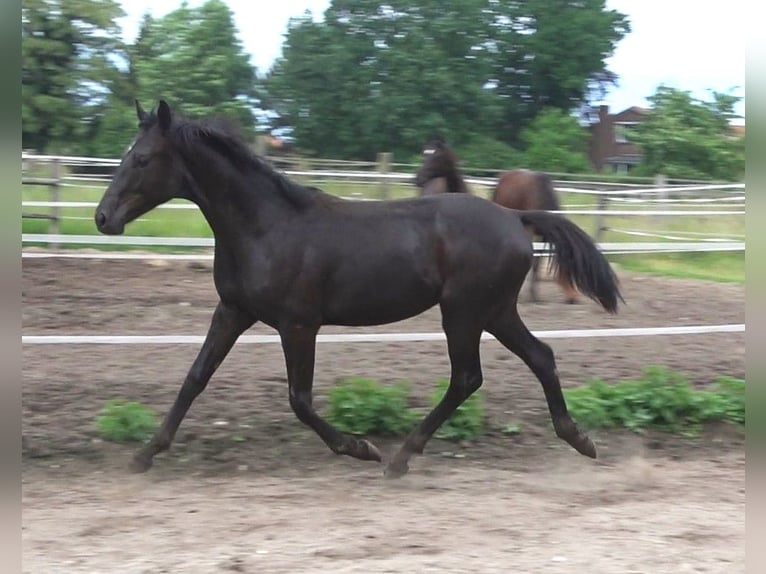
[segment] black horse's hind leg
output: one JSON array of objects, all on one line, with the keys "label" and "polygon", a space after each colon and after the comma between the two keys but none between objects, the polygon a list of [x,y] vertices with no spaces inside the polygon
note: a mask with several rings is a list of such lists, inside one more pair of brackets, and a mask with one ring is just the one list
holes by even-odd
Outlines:
[{"label": "black horse's hind leg", "polygon": [[568,412],[558,376],[553,351],[549,346],[535,337],[526,327],[519,316],[516,306],[512,304],[488,326],[487,330],[497,338],[503,345],[522,359],[538,378],[542,385],[556,434],[583,455],[596,459],[596,449],[589,437],[579,429]]},{"label": "black horse's hind leg", "polygon": [[196,397],[203,391],[211,377],[235,343],[239,336],[256,321],[236,308],[229,307],[219,302],[214,314],[205,340],[179,392],[175,401],[160,427],[148,443],[135,455],[130,468],[136,472],[144,472],[152,466],[153,458],[156,454],[168,449],[182,420]]},{"label": "black horse's hind leg", "polygon": [[397,478],[408,472],[408,462],[412,454],[421,454],[427,442],[437,430],[471,394],[480,388],[483,379],[481,367],[479,347],[482,329],[476,325],[477,318],[468,308],[460,313],[461,317],[453,317],[451,313],[446,313],[442,308],[444,327],[447,337],[449,354],[451,365],[451,377],[447,391],[438,404],[408,436],[399,450],[389,462],[385,471],[386,478]]},{"label": "black horse's hind leg", "polygon": [[312,394],[317,328],[292,324],[279,329],[286,361],[290,405],[299,420],[314,430],[333,452],[346,455],[363,460],[381,461],[381,455],[378,449],[369,441],[348,436],[339,431],[317,413],[312,406]]}]

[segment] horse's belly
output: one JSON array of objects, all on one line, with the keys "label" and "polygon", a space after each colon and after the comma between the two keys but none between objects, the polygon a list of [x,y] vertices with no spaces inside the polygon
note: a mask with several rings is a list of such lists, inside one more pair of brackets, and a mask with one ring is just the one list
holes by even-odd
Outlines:
[{"label": "horse's belly", "polygon": [[409,318],[423,312],[436,304],[439,300],[440,288],[422,279],[399,277],[398,280],[393,278],[385,281],[373,282],[363,285],[345,286],[326,296],[323,307],[323,323],[328,324],[355,326],[385,324]]}]

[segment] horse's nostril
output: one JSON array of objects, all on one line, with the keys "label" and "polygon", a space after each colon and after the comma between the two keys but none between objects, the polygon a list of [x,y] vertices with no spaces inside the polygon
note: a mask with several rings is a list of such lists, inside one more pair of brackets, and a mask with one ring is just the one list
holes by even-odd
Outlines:
[{"label": "horse's nostril", "polygon": [[99,212],[96,216],[96,223],[98,227],[102,227],[106,222],[106,216],[103,212]]}]

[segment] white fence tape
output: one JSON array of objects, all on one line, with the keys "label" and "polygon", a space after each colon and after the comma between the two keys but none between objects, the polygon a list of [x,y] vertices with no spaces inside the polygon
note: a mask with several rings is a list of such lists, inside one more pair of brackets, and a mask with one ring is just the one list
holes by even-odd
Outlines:
[{"label": "white fence tape", "polygon": [[[746,210],[736,209],[725,210],[715,209],[706,210],[702,209],[690,210],[684,210],[680,209],[672,210],[646,209],[640,210],[622,210],[612,209],[608,210],[590,209],[570,209],[566,210],[551,210],[551,212],[566,215],[594,215],[617,216],[701,216],[720,215],[744,215]],[[22,201],[22,207],[49,208],[55,207],[68,208],[95,208],[99,204],[95,202],[59,201]],[[195,205],[190,203],[167,203],[156,207],[159,209],[190,209],[195,210],[199,208]],[[351,198],[347,197],[342,199],[357,201],[369,201],[369,198]]]},{"label": "white fence tape", "polygon": [[[22,243],[42,243],[90,245],[156,246],[173,247],[214,247],[214,238],[174,237],[127,236],[80,235],[54,234],[22,234]],[[599,249],[605,253],[651,252],[656,251],[660,252],[713,251],[745,251],[745,242],[737,241],[697,242],[640,242],[636,243],[620,242],[603,242],[598,244]],[[542,252],[546,251],[546,243],[534,242],[535,251]]]},{"label": "white fence tape", "polygon": [[[542,339],[617,337],[702,334],[719,333],[736,333],[745,332],[745,324],[716,325],[634,328],[613,328],[570,330],[549,330],[533,331],[534,335]],[[104,345],[147,344],[153,345],[174,344],[203,344],[205,337],[198,335],[22,335],[22,344],[100,344]],[[347,334],[320,334],[317,338],[317,343],[372,343],[442,341],[446,340],[444,333],[438,332],[424,333],[369,333]],[[238,339],[238,343],[249,344],[274,344],[282,342],[278,335],[243,335]],[[481,340],[495,340],[491,334],[484,333]]]},{"label": "white fence tape", "polygon": [[[588,193],[598,195],[616,195],[663,194],[669,192],[680,192],[745,189],[745,183],[725,183],[681,185],[672,185],[665,187],[656,187],[638,184],[636,189],[604,190],[584,189],[580,187],[563,187],[568,184],[599,185],[622,185],[608,181],[601,180],[597,181],[556,181],[557,190],[578,193]],[[401,173],[391,172],[383,173],[372,170],[368,171],[340,170],[288,170],[280,170],[289,176],[336,178],[350,179],[401,180],[414,180],[414,173]],[[122,160],[76,156],[66,156],[38,155],[22,152],[21,160],[45,162],[57,161],[65,165],[78,166],[117,166]],[[469,177],[465,180],[469,183],[484,185],[494,185],[498,179],[492,178]],[[93,174],[88,174],[84,179],[93,178]],[[506,170],[493,170],[499,173]],[[73,179],[72,175],[67,178]]]}]

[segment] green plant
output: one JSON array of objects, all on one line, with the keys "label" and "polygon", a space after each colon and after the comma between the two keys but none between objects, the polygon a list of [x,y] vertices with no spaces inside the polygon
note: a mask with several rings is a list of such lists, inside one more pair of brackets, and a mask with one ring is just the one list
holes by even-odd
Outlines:
[{"label": "green plant", "polygon": [[329,393],[327,419],[341,431],[356,434],[399,435],[409,430],[417,419],[417,413],[408,407],[409,387],[403,383],[388,386],[367,378],[354,377],[344,380]]},{"label": "green plant", "polygon": [[139,402],[130,402],[119,399],[115,399],[107,402],[101,413],[96,419],[96,427],[100,435],[107,440],[118,442],[143,441],[149,437],[156,426],[156,417],[153,411]]},{"label": "green plant", "polygon": [[715,421],[726,421],[741,424],[745,422],[744,380],[727,377],[720,377],[714,390],[695,390],[682,374],[663,367],[652,366],[644,369],[642,377],[636,380],[630,380],[611,385],[597,379],[580,388],[565,390],[565,396],[569,410],[573,417],[585,426],[593,428],[625,427],[636,432],[642,432],[651,428],[694,435],[703,423]]},{"label": "green plant", "polygon": [[516,435],[521,434],[523,426],[519,423],[513,423],[509,422],[502,428],[502,433],[506,435]]},{"label": "green plant", "polygon": [[[435,437],[450,440],[469,440],[477,437],[482,433],[484,419],[483,398],[481,391],[476,391],[465,401],[454,412],[439,428],[435,433]],[[436,382],[437,390],[432,394],[431,401],[435,406],[442,398],[448,387],[449,382],[445,379]]]}]

